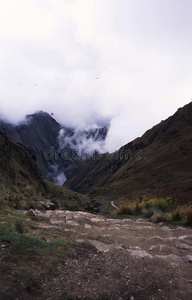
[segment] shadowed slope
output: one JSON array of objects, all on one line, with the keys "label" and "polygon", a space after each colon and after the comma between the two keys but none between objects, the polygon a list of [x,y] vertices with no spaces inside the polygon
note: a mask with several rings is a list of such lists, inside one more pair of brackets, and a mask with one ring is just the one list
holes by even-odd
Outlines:
[{"label": "shadowed slope", "polygon": [[84,210],[89,199],[67,189],[53,184],[45,180],[42,176],[36,164],[35,157],[31,152],[31,151],[24,146],[10,139],[6,133],[0,130],[0,210],[7,206],[19,209],[29,209],[30,207],[37,208],[42,208],[41,201],[47,201],[47,199],[55,204],[55,207],[74,210]]},{"label": "shadowed slope", "polygon": [[146,132],[142,137],[138,138],[124,146],[118,151],[110,156],[107,154],[103,155],[99,158],[95,157],[86,161],[84,165],[72,176],[67,181],[65,186],[78,192],[89,193],[95,196],[107,195],[114,196],[112,195],[121,196],[125,195],[132,197],[145,195],[150,196],[169,196],[176,197],[183,201],[187,201],[191,195],[192,189],[192,102],[187,105],[179,109],[175,114]]},{"label": "shadowed slope", "polygon": [[48,192],[48,187],[46,183],[42,177],[36,165],[35,159],[36,160],[35,156],[31,154],[30,150],[26,148],[26,147],[11,140],[9,138],[6,133],[0,130],[0,172],[1,180],[5,182],[11,182],[15,185],[21,185],[32,184],[42,192]]},{"label": "shadowed slope", "polygon": [[26,116],[26,119],[17,125],[12,124],[0,119],[0,129],[6,132],[10,138],[32,150],[36,157],[36,163],[44,178],[57,184],[62,185],[68,176],[69,176],[74,172],[76,168],[80,166],[86,158],[91,156],[104,141],[106,137],[109,125],[104,124],[100,127],[84,129],[78,129],[65,127],[61,125],[50,115],[42,111],[39,111],[34,114]]}]

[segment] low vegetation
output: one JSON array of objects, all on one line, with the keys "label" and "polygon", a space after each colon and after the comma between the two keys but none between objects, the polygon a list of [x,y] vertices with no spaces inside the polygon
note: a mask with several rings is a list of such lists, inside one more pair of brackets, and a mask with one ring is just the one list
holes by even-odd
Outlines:
[{"label": "low vegetation", "polygon": [[148,200],[143,200],[140,204],[138,200],[134,201],[136,202],[131,202],[128,204],[121,204],[118,210],[116,210],[116,215],[139,215],[148,218],[153,222],[156,223],[164,221],[167,222],[179,222],[186,225],[192,225],[192,208],[190,205],[184,206],[181,207],[177,206],[177,200],[173,198],[169,197],[165,198],[156,198]]},{"label": "low vegetation", "polygon": [[1,279],[0,284],[0,299],[34,299],[36,298],[41,299],[42,285],[46,284],[55,280],[59,274],[58,268],[62,266],[68,258],[76,257],[76,252],[81,245],[76,243],[69,235],[64,235],[63,231],[58,231],[50,230],[50,228],[39,228],[39,222],[49,225],[47,218],[31,216],[26,215],[14,209],[10,209],[0,210],[0,250],[2,255],[0,257],[0,275]]},{"label": "low vegetation", "polygon": [[189,207],[184,208],[183,213],[183,219],[185,224],[188,225],[192,225],[192,208],[191,206],[187,206]]},{"label": "low vegetation", "polygon": [[80,195],[72,191],[71,191],[64,187],[55,185],[50,182],[46,182],[49,191],[45,192],[40,190],[33,185],[27,184],[21,181],[17,184],[13,185],[12,182],[7,181],[6,183],[2,181],[0,175],[0,201],[1,205],[0,210],[4,209],[11,208],[19,210],[29,210],[30,208],[35,209],[43,209],[42,202],[48,200],[55,205],[56,210],[57,209],[77,210],[81,211],[85,210],[86,204],[90,201],[89,197]]}]

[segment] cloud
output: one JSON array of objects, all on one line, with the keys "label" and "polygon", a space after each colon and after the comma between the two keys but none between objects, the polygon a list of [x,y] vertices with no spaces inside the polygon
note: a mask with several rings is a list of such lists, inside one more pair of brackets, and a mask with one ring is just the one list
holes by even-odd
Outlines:
[{"label": "cloud", "polygon": [[41,110],[54,113],[54,117],[62,124],[79,128],[94,124],[97,119],[111,119],[111,124],[107,139],[107,149],[111,151],[142,134],[150,127],[174,113],[176,109],[190,101],[192,92],[191,82],[192,78],[191,57],[191,49],[192,21],[190,13],[192,8],[192,3],[187,0],[155,0],[104,0],[41,0],[37,1],[29,0],[7,0],[0,3],[0,39],[1,43],[0,60],[1,67],[0,74],[0,113],[5,117],[15,122],[23,119],[26,114]]},{"label": "cloud", "polygon": [[57,139],[58,139],[59,147],[58,151],[62,153],[63,150],[71,151],[74,155],[74,158],[78,156],[78,159],[84,160],[91,156],[96,152],[101,153],[105,153],[106,151],[106,144],[105,140],[108,130],[108,124],[103,125],[103,127],[99,127],[99,126],[95,124],[90,127],[88,127],[82,130],[77,129],[75,130],[70,130],[63,128],[60,130]]},{"label": "cloud", "polygon": [[59,185],[63,185],[67,178],[66,177],[64,172],[58,170],[59,166],[56,164],[49,164],[49,166],[52,172],[51,171],[48,175],[47,173],[47,179],[54,182],[55,184]]},{"label": "cloud", "polygon": [[[46,151],[46,159],[55,159],[55,163],[48,163],[49,171],[45,178],[59,185],[62,185],[66,181],[67,177],[74,173],[74,170],[80,166],[80,163],[95,154],[107,152],[105,140],[108,130],[108,124],[102,123],[93,125],[83,129],[83,130],[71,128],[61,128],[57,137],[59,147],[56,150],[52,145],[50,150]],[[63,160],[65,164],[60,164],[61,160]],[[102,125],[104,127],[99,127]],[[57,161],[59,158],[59,162]]]}]

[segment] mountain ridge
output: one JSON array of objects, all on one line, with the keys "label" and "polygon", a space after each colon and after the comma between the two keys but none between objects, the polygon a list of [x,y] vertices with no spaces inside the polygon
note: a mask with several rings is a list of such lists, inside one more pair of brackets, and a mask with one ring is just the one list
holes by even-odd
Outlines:
[{"label": "mountain ridge", "polygon": [[[96,127],[85,130],[79,130],[69,127],[65,127],[60,124],[49,114],[42,111],[40,111],[33,114],[27,115],[25,120],[16,125],[0,120],[0,129],[6,132],[10,137],[12,139],[19,143],[24,145],[32,151],[36,157],[37,164],[44,178],[54,183],[62,185],[66,178],[73,173],[76,168],[88,157],[101,146],[105,139],[108,131],[108,126],[104,126],[103,128]],[[95,145],[91,147],[91,143]]]},{"label": "mountain ridge", "polygon": [[185,201],[190,197],[192,189],[192,172],[190,167],[192,163],[192,101],[190,103],[178,109],[176,113],[148,130],[139,138],[137,138],[122,147],[110,157],[107,153],[97,158],[91,158],[68,179],[64,185],[73,190],[83,193],[88,193],[93,196],[100,196],[105,195],[116,196],[137,197],[143,196],[152,197],[169,196],[176,197]]}]

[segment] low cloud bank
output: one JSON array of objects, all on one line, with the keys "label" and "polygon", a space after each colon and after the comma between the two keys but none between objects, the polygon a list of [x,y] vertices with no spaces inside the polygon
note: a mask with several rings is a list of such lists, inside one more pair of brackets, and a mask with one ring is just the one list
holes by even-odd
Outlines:
[{"label": "low cloud bank", "polygon": [[[59,185],[62,185],[67,179],[75,170],[82,163],[87,159],[96,153],[102,154],[102,153],[106,152],[106,142],[105,142],[109,127],[108,124],[102,128],[95,124],[84,129],[64,128],[64,127],[60,129],[57,139],[59,146],[58,150],[53,147],[46,153],[48,160],[53,160],[55,161],[54,165],[49,163],[49,168],[51,171],[47,174],[46,179],[50,180]],[[64,170],[60,163],[60,159],[64,161],[65,168]]]}]

